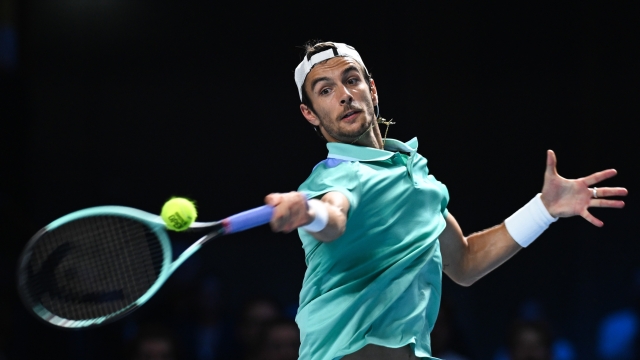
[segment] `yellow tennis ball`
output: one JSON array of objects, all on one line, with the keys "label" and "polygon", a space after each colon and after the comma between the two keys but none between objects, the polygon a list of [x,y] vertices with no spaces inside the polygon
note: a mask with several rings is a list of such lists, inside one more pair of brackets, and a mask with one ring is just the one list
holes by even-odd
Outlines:
[{"label": "yellow tennis ball", "polygon": [[187,229],[196,219],[197,215],[197,211],[193,202],[184,198],[175,197],[171,199],[164,204],[161,212],[161,216],[165,223],[168,229],[176,231],[182,231]]}]

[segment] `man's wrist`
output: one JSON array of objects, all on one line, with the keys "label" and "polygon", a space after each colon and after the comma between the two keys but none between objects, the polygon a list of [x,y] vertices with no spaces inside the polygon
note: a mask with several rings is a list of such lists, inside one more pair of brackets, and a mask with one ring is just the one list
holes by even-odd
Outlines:
[{"label": "man's wrist", "polygon": [[505,225],[510,235],[520,246],[525,247],[529,245],[543,232],[547,229],[549,225],[558,219],[551,215],[541,198],[541,194],[537,194],[532,200],[515,213],[505,220]]},{"label": "man's wrist", "polygon": [[540,194],[539,195],[540,199],[545,208],[551,217],[558,218],[558,216],[553,215],[552,212],[552,206],[551,204],[542,193]]},{"label": "man's wrist", "polygon": [[307,203],[311,212],[314,214],[314,219],[308,224],[301,227],[308,232],[317,232],[321,231],[325,228],[328,223],[328,210],[325,203],[320,200],[316,199],[310,199]]}]

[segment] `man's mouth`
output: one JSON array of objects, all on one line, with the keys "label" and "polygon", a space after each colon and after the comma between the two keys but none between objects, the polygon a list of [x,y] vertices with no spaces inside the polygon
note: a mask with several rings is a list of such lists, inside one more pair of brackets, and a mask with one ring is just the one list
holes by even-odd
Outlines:
[{"label": "man's mouth", "polygon": [[362,111],[360,110],[351,110],[343,115],[341,119],[342,120],[352,120]]}]

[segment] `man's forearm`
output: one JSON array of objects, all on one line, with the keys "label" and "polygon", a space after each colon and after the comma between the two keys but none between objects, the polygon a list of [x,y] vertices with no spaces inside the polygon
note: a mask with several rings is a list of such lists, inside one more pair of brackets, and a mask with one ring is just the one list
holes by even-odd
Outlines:
[{"label": "man's forearm", "polygon": [[489,229],[464,237],[458,223],[450,213],[446,220],[448,224],[440,237],[440,242],[443,261],[443,271],[454,281],[464,286],[468,286],[487,274],[510,258],[522,248],[516,243],[508,232],[504,224],[498,225]]},{"label": "man's forearm", "polygon": [[466,238],[467,246],[462,264],[463,277],[469,285],[478,280],[502,264],[523,248],[510,236],[504,223],[491,228],[471,235]]}]

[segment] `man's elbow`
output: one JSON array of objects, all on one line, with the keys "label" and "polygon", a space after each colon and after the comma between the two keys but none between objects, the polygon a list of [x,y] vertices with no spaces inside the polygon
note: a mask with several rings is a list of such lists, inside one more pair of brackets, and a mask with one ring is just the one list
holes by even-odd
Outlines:
[{"label": "man's elbow", "polygon": [[467,278],[469,279],[459,280],[461,281],[456,281],[456,283],[464,287],[468,287],[475,283],[478,279],[474,278]]},{"label": "man's elbow", "polygon": [[462,274],[448,274],[452,281],[456,282],[455,283],[464,287],[468,287],[475,283],[479,278],[478,277],[470,276]]}]

